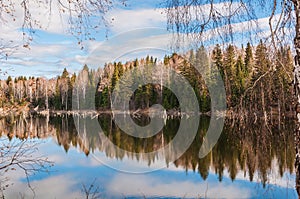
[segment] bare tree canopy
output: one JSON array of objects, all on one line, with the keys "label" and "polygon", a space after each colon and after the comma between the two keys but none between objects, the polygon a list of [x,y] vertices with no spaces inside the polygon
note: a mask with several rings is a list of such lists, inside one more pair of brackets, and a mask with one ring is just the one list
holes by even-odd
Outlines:
[{"label": "bare tree canopy", "polygon": [[37,153],[38,149],[38,143],[34,141],[24,140],[16,140],[10,141],[6,138],[1,138],[0,140],[2,144],[0,148],[0,195],[1,198],[4,198],[3,192],[5,188],[9,186],[8,182],[10,178],[5,174],[10,171],[14,171],[18,169],[23,170],[29,187],[32,191],[35,195],[34,189],[31,185],[29,179],[30,175],[40,172],[49,172],[49,168],[53,165],[53,162],[49,161],[47,157],[42,156]]},{"label": "bare tree canopy", "polygon": [[165,2],[168,22],[168,28],[178,33],[184,33],[196,39],[197,41],[212,40],[222,43],[232,42],[239,40],[246,40],[248,41],[256,38],[263,38],[274,43],[290,42],[295,32],[295,18],[293,12],[293,2],[289,0],[274,0],[270,1],[264,0],[241,0],[237,1],[207,0],[186,0],[182,1],[176,0],[169,0]]},{"label": "bare tree canopy", "polygon": [[[110,21],[105,18],[105,13],[115,6],[126,6],[125,1],[127,0],[90,0],[86,1],[78,0],[13,0],[0,0],[0,29],[3,28],[14,25],[21,28],[20,33],[20,38],[23,38],[23,47],[28,48],[33,39],[33,35],[36,30],[48,30],[51,23],[52,23],[52,29],[59,29],[63,26],[65,26],[68,32],[78,39],[78,44],[81,44],[83,40],[92,40],[94,39],[91,33],[96,31],[100,28],[108,28]],[[12,52],[18,45],[15,41],[2,38],[0,38],[0,59],[4,58],[12,54]]]}]

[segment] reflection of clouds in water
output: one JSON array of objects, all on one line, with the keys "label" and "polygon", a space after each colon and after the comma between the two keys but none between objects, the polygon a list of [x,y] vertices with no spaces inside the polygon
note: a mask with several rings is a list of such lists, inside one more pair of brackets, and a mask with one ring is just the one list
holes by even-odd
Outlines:
[{"label": "reflection of clouds in water", "polygon": [[[268,175],[268,180],[267,184],[271,186],[277,186],[284,189],[284,190],[289,189],[293,190],[295,186],[295,174],[292,175],[287,172],[284,173],[283,177],[280,176],[278,162],[275,158],[272,162],[272,167]],[[148,161],[138,160],[133,159],[126,157],[121,160],[114,159],[108,157],[103,153],[99,153],[96,157],[100,157],[101,154],[101,160],[105,162],[109,162],[110,165],[116,164],[121,165],[125,168],[127,167],[136,169],[137,170],[143,170],[143,167],[148,167]],[[244,181],[250,184],[249,179],[249,172],[244,173],[244,171],[238,171],[235,178],[234,182],[236,183],[236,186],[238,186],[239,181]],[[88,159],[80,161],[80,165],[87,167],[96,167],[102,165],[99,161],[93,158],[88,158]],[[170,164],[168,168],[164,170],[168,172],[172,171],[172,175],[176,176],[177,174],[181,175],[184,169],[182,166],[177,167],[173,164]],[[257,170],[254,174],[253,183],[258,183],[260,188],[262,188],[261,179]],[[223,178],[231,179],[230,172],[226,168],[223,174]],[[215,168],[211,165],[209,170],[209,174],[213,176],[215,172]],[[157,159],[156,162],[158,164],[165,165],[166,164],[164,159]],[[217,176],[215,176],[216,182],[217,180]],[[152,167],[152,165],[149,166]],[[200,174],[195,174],[198,175]]]},{"label": "reflection of clouds in water", "polygon": [[[256,171],[253,184],[248,181],[249,177],[241,171],[237,173],[236,180],[231,183],[229,171],[224,170],[223,181],[219,183],[212,167],[210,169],[210,174],[207,180],[203,181],[198,173],[188,172],[187,176],[181,167],[177,168],[172,164],[168,169],[143,175],[129,174],[120,173],[102,166],[92,157],[86,157],[75,148],[70,149],[68,153],[64,153],[63,148],[54,144],[51,140],[41,145],[40,152],[42,154],[48,153],[50,159],[56,162],[53,170],[57,170],[56,165],[65,175],[50,176],[46,174],[45,178],[36,177],[31,182],[36,192],[36,198],[83,198],[80,191],[82,182],[89,185],[94,178],[100,179],[101,183],[96,185],[104,189],[105,195],[116,198],[126,196],[144,197],[144,194],[147,198],[156,196],[167,197],[205,197],[205,191],[208,198],[255,198],[259,197],[269,189],[267,196],[273,196],[276,198],[286,196],[287,191],[289,197],[294,196],[294,174],[291,178],[286,177],[282,178],[276,177],[278,173],[278,164],[274,160],[269,176],[269,182],[271,186],[276,185],[280,187],[274,190],[270,188],[263,189],[260,183],[257,184],[258,175]],[[24,180],[19,176],[24,176],[21,170],[8,173],[14,185],[8,188],[5,192],[6,198],[18,198],[20,193],[24,193],[27,198],[32,198],[32,193]],[[136,164],[129,158],[125,158],[121,161],[106,157],[105,153],[101,153],[103,157],[110,161],[115,161],[116,164],[122,164],[126,167],[131,167]],[[78,180],[78,175],[84,171],[84,177]],[[161,158],[158,162],[164,163]],[[139,166],[147,166],[145,163]],[[58,174],[54,171],[53,175]]]},{"label": "reflection of clouds in water", "polygon": [[189,198],[201,197],[216,198],[251,198],[251,190],[244,188],[238,186],[240,185],[232,184],[226,185],[218,182],[212,183],[207,184],[207,183],[178,180],[173,180],[161,179],[161,178],[143,175],[135,175],[117,174],[107,186],[108,191],[112,194],[118,195],[133,196],[140,196],[153,197],[157,196],[168,197],[182,197]]},{"label": "reflection of clouds in water", "polygon": [[[264,190],[260,182],[260,178],[257,170],[254,174],[254,179],[252,183],[248,181],[249,176],[247,171],[245,176],[243,171],[238,172],[233,183],[231,182],[229,170],[225,168],[223,175],[223,182],[219,183],[215,174],[213,165],[211,165],[209,171],[210,175],[207,181],[199,181],[195,183],[192,178],[180,178],[183,172],[183,168],[170,164],[168,168],[159,172],[167,173],[172,172],[171,175],[170,182],[166,182],[166,179],[157,177],[157,173],[156,172],[145,175],[139,175],[121,174],[113,170],[108,169],[109,173],[116,176],[110,180],[105,178],[104,183],[99,186],[107,186],[107,192],[117,196],[121,194],[128,196],[139,196],[140,192],[148,196],[152,196],[157,195],[182,197],[188,192],[187,196],[194,197],[204,194],[208,183],[209,187],[208,196],[213,197],[218,197],[217,194],[222,193],[222,197],[231,198],[239,198],[247,193],[250,195],[253,191],[257,195],[266,192],[268,188]],[[53,143],[49,142],[42,146],[44,146],[42,150],[47,152],[49,154],[49,158],[59,164],[68,168],[71,173],[73,169],[76,169],[75,173],[79,171],[84,171],[86,175],[95,177],[92,173],[97,171],[97,178],[101,180],[105,174],[101,168],[106,167],[97,160],[91,156],[87,157],[75,148],[71,148],[67,153],[58,153],[58,150],[63,151],[64,149],[59,146],[53,146]],[[274,159],[268,175],[268,181],[267,186],[274,186],[278,187],[278,190],[272,190],[276,192],[287,192],[293,196],[295,176],[294,175],[290,175],[286,172],[282,178],[280,177],[279,172],[278,161]],[[139,161],[125,156],[122,160],[107,157],[105,153],[96,151],[97,157],[101,157],[104,162],[108,161],[112,164],[116,164],[121,165],[125,168],[130,167],[137,169],[143,169],[143,167],[148,167],[148,161],[140,159]],[[159,158],[155,161],[165,165],[164,158]],[[198,179],[200,177],[198,173],[194,174],[188,172]],[[72,164],[72,168],[68,167]]]},{"label": "reflection of clouds in water", "polygon": [[[279,172],[279,164],[277,158],[276,158],[272,160],[272,166],[268,174],[268,180],[267,184],[270,185],[278,186],[282,188],[285,188],[294,189],[295,185],[295,173],[291,174],[287,171],[283,174],[282,178]],[[244,171],[238,171],[237,175],[236,173],[235,181],[240,180],[248,180],[249,178],[249,174],[248,172],[244,173]],[[261,178],[258,171],[255,171],[253,179],[253,182],[256,182],[261,183]],[[228,178],[230,178],[230,174],[227,168],[225,171],[224,169],[223,177]],[[214,173],[215,169],[211,166],[209,173]]]},{"label": "reflection of clouds in water", "polygon": [[[35,198],[49,199],[58,198],[81,198],[83,197],[79,189],[75,186],[77,182],[69,176],[67,175],[58,175],[60,176],[55,176],[51,177],[41,180],[36,180],[31,182],[31,186],[34,188],[36,196]],[[7,199],[8,198],[20,198],[20,195],[24,195],[26,199],[27,198],[31,198],[33,197],[33,193],[29,188],[26,182],[15,181],[13,186],[7,189],[4,193]]]},{"label": "reflection of clouds in water", "polygon": [[52,139],[50,139],[45,143],[41,144],[39,149],[39,153],[47,157],[49,160],[54,162],[56,166],[57,165],[62,165],[78,163],[80,161],[85,157],[86,157],[84,153],[81,152],[79,148],[78,149],[73,146],[71,147],[67,153],[64,150],[63,146],[59,146],[58,142],[56,138],[57,137],[52,137]]},{"label": "reflection of clouds in water", "polygon": [[[134,158],[126,156],[123,157],[122,160],[109,157],[104,153],[102,152],[98,152],[100,153],[96,153],[95,158],[91,156],[90,162],[89,160],[90,165],[86,165],[87,162],[85,162],[86,167],[87,166],[91,166],[91,165],[95,166],[100,165],[105,165],[110,168],[117,169],[122,172],[125,171],[125,173],[130,172],[136,173],[141,172],[147,172],[151,170],[158,170],[167,166],[166,165],[165,157],[158,157],[160,156],[155,157],[155,160],[150,159],[152,158],[147,159],[146,157],[141,157],[138,160]],[[153,162],[154,160],[155,164],[151,163],[149,167],[149,161]]]},{"label": "reflection of clouds in water", "polygon": [[[52,198],[75,198],[77,194],[81,194],[81,183],[88,185],[96,178],[97,184],[107,197],[123,198],[128,196],[143,197],[143,193],[147,198],[159,195],[163,197],[172,196],[181,198],[185,196],[188,197],[205,196],[206,187],[208,182],[208,187],[207,196],[212,197],[239,198],[243,197],[252,198],[296,198],[295,183],[295,174],[288,174],[288,165],[282,165],[281,155],[277,157],[272,157],[272,163],[267,169],[266,173],[267,177],[266,187],[264,190],[261,181],[261,174],[256,170],[254,174],[253,182],[249,182],[249,175],[247,170],[245,177],[243,169],[237,166],[237,173],[233,182],[232,182],[229,168],[226,164],[223,173],[223,181],[219,184],[218,176],[215,172],[217,165],[209,162],[209,174],[207,180],[203,181],[199,172],[193,173],[189,164],[187,165],[182,161],[177,162],[177,168],[173,163],[166,169],[144,175],[130,175],[118,172],[107,167],[100,163],[90,155],[87,158],[77,143],[70,142],[70,138],[75,138],[77,137],[66,137],[72,135],[64,131],[62,133],[65,137],[57,137],[55,129],[53,133],[47,134],[41,139],[33,139],[41,142],[37,156],[43,155],[55,162],[55,164],[50,175],[46,174],[38,174],[32,177],[32,184],[36,188],[37,198],[46,198],[47,194],[52,196]],[[106,163],[122,165],[126,170],[126,167],[142,170],[148,166],[149,157],[137,158],[129,156],[119,156],[118,152],[107,148],[105,143],[95,147],[94,153]],[[28,187],[24,179],[24,173],[20,170],[15,171],[11,171],[7,174],[14,185],[9,187],[5,192],[6,198],[15,198],[19,197],[18,193],[25,193],[27,198],[32,198],[32,193]],[[154,157],[156,164],[165,165],[165,156]],[[280,165],[283,166],[285,172],[282,178],[280,175]],[[68,151],[66,154],[64,147],[65,142],[69,145]],[[43,131],[39,128],[40,135],[44,135]],[[214,158],[218,158],[220,154],[215,154]],[[185,172],[186,166],[188,171],[186,176]],[[59,176],[64,173],[66,177]],[[71,191],[73,195],[67,196]],[[42,193],[46,191],[46,196]],[[40,123],[32,123],[36,125]],[[151,163],[150,167],[154,167]],[[45,120],[39,120],[41,122]]]}]

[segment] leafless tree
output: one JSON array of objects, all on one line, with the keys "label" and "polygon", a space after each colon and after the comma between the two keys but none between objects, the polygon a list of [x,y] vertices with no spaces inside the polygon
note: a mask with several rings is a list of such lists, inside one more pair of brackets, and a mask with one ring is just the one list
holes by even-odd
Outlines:
[{"label": "leafless tree", "polygon": [[[20,24],[22,29],[23,37],[23,48],[30,48],[30,44],[33,39],[33,36],[37,29],[41,29],[43,30],[47,29],[47,24],[42,24],[41,15],[36,15],[36,9],[41,9],[46,11],[42,17],[48,18],[48,24],[53,15],[57,15],[57,11],[61,19],[66,17],[68,22],[67,30],[78,40],[78,44],[82,47],[82,40],[93,40],[92,31],[99,30],[100,27],[108,28],[111,20],[106,18],[105,15],[113,6],[119,5],[126,6],[126,0],[49,0],[0,0],[0,26],[12,23]],[[4,58],[10,55],[19,45],[12,40],[8,41],[4,41],[3,38],[0,38],[0,59]]]},{"label": "leafless tree", "polygon": [[13,170],[21,169],[24,173],[29,187],[32,191],[35,195],[34,188],[31,186],[29,176],[38,172],[49,172],[49,169],[53,164],[48,158],[38,154],[38,147],[39,143],[35,141],[23,140],[14,140],[10,141],[6,138],[1,138],[0,140],[1,144],[0,149],[0,176],[2,177],[1,181],[1,185],[0,189],[3,191],[8,185],[9,179],[5,174],[10,171],[15,171]]},{"label": "leafless tree", "polygon": [[96,179],[94,179],[94,181],[88,186],[87,186],[84,184],[82,184],[82,190],[81,190],[85,196],[86,199],[97,199],[101,198],[100,190],[99,186],[96,186]]},{"label": "leafless tree", "polygon": [[[289,35],[287,33],[294,31],[295,23],[293,12],[293,2],[290,0],[271,0],[273,1],[261,0],[219,1],[217,3],[213,0],[188,0],[184,1],[174,0],[167,0],[166,6],[166,10],[168,22],[168,28],[177,32],[178,33],[184,33],[196,39],[197,42],[209,39],[224,43],[231,42],[243,38],[248,40],[256,38],[258,36],[262,37],[274,43],[281,43],[290,39]],[[259,19],[259,15],[261,18],[261,13],[265,13],[267,17],[263,19]],[[268,27],[264,27],[267,21]]]}]

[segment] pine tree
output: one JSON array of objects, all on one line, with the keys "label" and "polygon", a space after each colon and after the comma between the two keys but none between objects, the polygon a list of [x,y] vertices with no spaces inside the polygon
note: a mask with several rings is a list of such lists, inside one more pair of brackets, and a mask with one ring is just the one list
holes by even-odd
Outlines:
[{"label": "pine tree", "polygon": [[253,67],[253,55],[252,48],[249,42],[248,41],[245,51],[244,67],[243,71],[245,79],[246,78],[248,78],[250,72],[252,71]]},{"label": "pine tree", "polygon": [[133,66],[135,67],[139,66],[139,62],[137,58],[136,60],[135,58]]},{"label": "pine tree", "polygon": [[254,79],[256,79],[260,76],[262,75],[270,69],[271,65],[270,60],[269,60],[267,52],[268,52],[266,45],[260,39],[260,42],[258,46],[256,47],[255,56],[255,63],[254,70],[255,68],[254,75]]},{"label": "pine tree", "polygon": [[119,74],[118,75],[119,78],[123,76],[124,72],[124,67],[122,63],[120,62],[118,62],[117,66]]},{"label": "pine tree", "polygon": [[87,65],[85,64],[82,70],[83,71],[89,71],[89,69]]},{"label": "pine tree", "polygon": [[9,84],[12,80],[12,77],[10,76],[9,75],[6,81],[6,84],[9,85]]},{"label": "pine tree", "polygon": [[115,62],[114,64],[114,69],[113,74],[111,80],[111,91],[113,91],[119,79],[119,66],[118,68]]},{"label": "pine tree", "polygon": [[14,103],[14,91],[13,82],[14,84],[13,80],[11,76],[8,76],[7,81],[6,79],[6,83],[8,87],[8,89],[6,94],[6,98],[10,101],[8,102]]},{"label": "pine tree", "polygon": [[69,76],[69,74],[66,68],[65,67],[61,76],[63,78],[68,78]]},{"label": "pine tree", "polygon": [[201,74],[196,75],[195,79],[196,79],[197,84],[194,88],[197,97],[199,102],[200,102],[200,105],[199,109],[204,112],[208,111],[210,103],[209,104],[209,99],[208,90],[206,86],[204,86],[213,82],[212,78],[209,63],[209,59],[208,55],[204,46],[203,45],[197,50],[196,55],[196,65],[201,72]]},{"label": "pine tree", "polygon": [[261,40],[257,47],[256,48],[255,55],[255,59],[254,72],[252,76],[252,83],[256,82],[255,88],[253,89],[252,96],[251,95],[252,99],[251,101],[256,101],[254,108],[254,110],[257,110],[262,111],[264,116],[265,122],[267,122],[267,112],[270,107],[272,95],[271,89],[267,89],[272,83],[271,73],[270,72],[273,67],[269,58],[268,50],[265,44]]},{"label": "pine tree", "polygon": [[233,96],[233,91],[232,93],[234,82],[236,77],[235,76],[234,68],[236,63],[235,56],[235,50],[233,45],[229,45],[226,49],[224,57],[224,63],[223,61],[224,66],[225,82],[225,87],[227,95],[227,103],[228,107],[232,107],[233,106],[232,101],[234,97]]},{"label": "pine tree", "polygon": [[245,89],[245,79],[244,75],[243,70],[245,66],[244,67],[244,62],[241,55],[239,55],[235,66],[235,74],[234,85],[232,85],[233,93],[232,100],[233,102],[232,106],[233,106],[237,105],[238,101],[239,101],[240,97],[244,91]]}]

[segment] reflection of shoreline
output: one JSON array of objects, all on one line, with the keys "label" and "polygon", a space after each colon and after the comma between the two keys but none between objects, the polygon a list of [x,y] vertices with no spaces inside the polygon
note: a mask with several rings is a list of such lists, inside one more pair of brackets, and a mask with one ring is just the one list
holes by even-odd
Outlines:
[{"label": "reflection of shoreline", "polygon": [[[199,113],[192,112],[186,113],[188,112],[182,112],[179,110],[173,109],[165,111],[157,112],[150,109],[143,109],[133,110],[129,112],[128,111],[116,110],[112,111],[111,109],[105,110],[45,110],[31,110],[26,106],[20,108],[16,107],[7,109],[0,108],[0,118],[8,116],[12,114],[16,116],[23,115],[27,116],[32,115],[50,116],[54,116],[54,117],[63,115],[72,116],[90,117],[93,118],[97,117],[101,115],[124,114],[128,114],[134,117],[140,117],[147,116],[152,113],[156,114],[161,117],[165,118],[182,117],[186,116],[187,117],[198,115],[211,116],[211,111],[205,112],[197,112]],[[217,111],[216,114],[217,117],[224,117],[232,119],[237,119],[246,118],[246,117],[259,119],[264,117],[263,113],[255,112],[250,112],[244,108],[242,111],[227,110],[225,111]],[[272,111],[265,113],[272,119],[280,117],[295,119],[295,111],[290,111],[283,113],[285,114],[280,113],[277,109],[271,109]]]},{"label": "reflection of shoreline", "polygon": [[[209,118],[205,117],[201,117],[200,128],[196,137],[189,149],[177,160],[174,163],[175,166],[183,169],[197,171],[203,179],[207,179],[210,169],[213,169],[221,181],[224,173],[227,169],[232,180],[236,178],[237,173],[241,170],[248,174],[250,180],[253,180],[253,175],[258,171],[260,179],[263,183],[267,182],[269,170],[272,168],[272,162],[275,158],[278,162],[280,176],[286,171],[293,172],[294,155],[293,140],[293,122],[288,120],[282,123],[279,129],[277,123],[270,124],[271,132],[263,124],[264,121],[257,120],[257,124],[252,124],[245,126],[234,124],[234,127],[228,120],[218,142],[209,155],[201,159],[198,158],[198,153],[209,123]],[[150,166],[156,161],[162,161],[169,165],[171,157],[163,156],[147,156],[147,152],[154,151],[169,143],[175,136],[180,122],[180,118],[168,119],[166,122],[166,126],[161,132],[150,138],[144,139],[139,139],[128,135],[120,130],[111,119],[111,115],[107,114],[97,118],[103,129],[103,133],[89,131],[88,128],[92,117],[80,118],[84,128],[78,133],[75,123],[77,118],[70,117],[63,115],[57,117],[47,116],[49,117],[32,116],[27,118],[12,116],[0,119],[1,136],[5,135],[11,139],[14,137],[21,139],[34,138],[43,139],[52,138],[58,145],[63,147],[66,152],[71,148],[78,148],[87,156],[98,151],[104,154],[111,159],[122,160],[126,158],[134,160],[138,162],[147,162]],[[108,139],[121,149],[117,149],[108,144]],[[147,118],[142,122],[147,124]],[[136,156],[131,156],[133,151]]]},{"label": "reflection of shoreline", "polygon": [[14,115],[24,115],[24,114],[26,115],[30,113],[31,112],[28,106],[29,105],[13,105],[9,106],[0,108],[0,118],[3,117],[13,114]]}]

